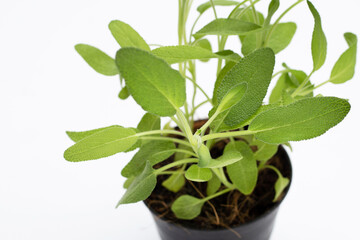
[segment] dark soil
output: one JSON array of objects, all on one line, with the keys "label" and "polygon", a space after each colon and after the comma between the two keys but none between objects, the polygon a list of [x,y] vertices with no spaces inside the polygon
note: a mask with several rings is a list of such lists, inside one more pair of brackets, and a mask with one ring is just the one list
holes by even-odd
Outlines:
[{"label": "dark soil", "polygon": [[[259,173],[257,186],[251,195],[246,196],[235,190],[211,200],[204,205],[201,214],[196,218],[192,220],[181,220],[176,218],[174,214],[170,209],[173,202],[181,195],[188,194],[200,198],[206,197],[206,191],[207,183],[200,183],[187,181],[185,186],[179,192],[175,193],[168,190],[160,185],[169,177],[165,175],[158,176],[158,183],[152,194],[144,202],[152,211],[157,213],[159,217],[165,220],[191,228],[206,229],[217,229],[230,228],[250,221],[263,214],[277,204],[272,201],[275,195],[274,186],[277,179],[276,173],[269,169],[264,169]],[[291,177],[291,167],[287,160],[284,159],[285,151],[281,146],[278,153],[267,163],[278,168],[284,177]],[[222,155],[224,147],[228,142],[228,140],[224,140],[215,144],[211,151],[212,158],[216,158]],[[171,156],[170,158],[154,167],[157,168],[174,161]],[[197,121],[195,129],[204,124],[205,121]]]}]

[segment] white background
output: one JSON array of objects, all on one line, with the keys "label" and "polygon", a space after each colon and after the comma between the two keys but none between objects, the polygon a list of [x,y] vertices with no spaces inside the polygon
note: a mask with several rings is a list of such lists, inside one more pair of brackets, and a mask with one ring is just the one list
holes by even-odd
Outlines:
[{"label": "white background", "polygon": [[[121,101],[117,98],[119,83],[118,77],[105,77],[96,73],[78,56],[73,47],[77,43],[87,43],[98,47],[113,57],[118,47],[107,28],[107,24],[114,19],[120,19],[130,24],[150,43],[173,45],[177,44],[177,0],[136,1],[112,0],[73,0],[53,1],[37,0],[27,1],[15,0],[9,1],[1,0],[0,5],[0,154],[0,240],[87,239],[119,239],[130,240],[141,239],[158,240],[159,238],[149,213],[141,203],[123,206],[116,210],[114,206],[123,193],[120,171],[133,154],[119,154],[106,159],[81,163],[70,163],[65,161],[62,156],[64,150],[72,144],[65,134],[65,130],[86,130],[116,124],[135,127],[144,112],[133,100]],[[359,66],[355,79],[343,85],[327,85],[320,91],[325,95],[349,98],[353,109],[344,121],[325,135],[310,141],[293,143],[294,151],[291,155],[294,169],[293,183],[289,194],[282,205],[272,239],[277,240],[359,239],[358,233],[360,208],[359,183],[360,158],[357,151],[359,147],[360,97]],[[359,35],[359,2],[351,0],[336,1],[313,1],[321,13],[329,47],[326,65],[311,79],[317,83],[327,80],[334,62],[347,47],[342,35],[345,31],[352,31]],[[277,70],[284,60],[292,67],[302,69],[309,73],[312,67],[310,48],[313,19],[304,2],[283,20],[298,22],[298,31],[289,48],[277,56]],[[209,66],[199,65],[200,83],[211,94],[216,62],[214,60]],[[203,26],[214,15],[209,11],[197,27]],[[281,10],[295,1],[281,1]],[[204,118],[209,109],[208,105],[197,117]],[[268,0],[258,6],[264,11]],[[233,48],[239,46],[233,38]],[[204,1],[196,0],[194,6]],[[193,10],[191,20],[197,14]]]}]

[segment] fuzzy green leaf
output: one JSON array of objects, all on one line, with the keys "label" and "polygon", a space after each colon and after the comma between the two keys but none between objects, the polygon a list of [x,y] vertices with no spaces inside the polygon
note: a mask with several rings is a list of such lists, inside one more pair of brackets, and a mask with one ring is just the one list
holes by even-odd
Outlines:
[{"label": "fuzzy green leaf", "polygon": [[160,117],[150,113],[146,113],[142,118],[139,123],[137,127],[138,130],[142,132],[150,131],[155,130],[159,130],[160,128],[161,122]]},{"label": "fuzzy green leaf", "polygon": [[330,78],[330,82],[337,84],[343,83],[353,78],[355,71],[356,58],[357,50],[357,37],[355,34],[349,33],[345,33],[344,36],[349,46],[349,47],[340,57],[335,64],[332,70]]},{"label": "fuzzy green leaf", "polygon": [[201,168],[198,166],[194,164],[195,165],[192,165],[186,170],[185,175],[186,178],[191,181],[198,182],[205,182],[209,181],[212,177],[212,172],[210,169],[206,168]]},{"label": "fuzzy green leaf", "polygon": [[200,38],[206,35],[219,35],[223,36],[236,35],[244,35],[255,32],[256,31],[262,31],[261,26],[260,26],[256,24],[235,19],[217,19],[204,26],[203,28],[193,35],[196,38]]},{"label": "fuzzy green leaf", "polygon": [[173,154],[175,150],[175,146],[173,142],[167,141],[151,141],[142,146],[139,151],[135,154],[131,160],[122,170],[121,174],[125,177],[136,176],[140,174],[143,170],[145,166],[146,162],[149,162],[153,166],[158,163],[168,158]]},{"label": "fuzzy green leaf", "polygon": [[123,100],[127,99],[130,95],[130,94],[126,86],[122,88],[118,95],[119,98]]},{"label": "fuzzy green leaf", "polygon": [[173,174],[169,177],[169,178],[162,182],[162,186],[171,191],[175,193],[181,190],[182,188],[185,184],[185,178],[183,172],[177,172]]},{"label": "fuzzy green leaf", "polygon": [[282,175],[279,170],[274,167],[277,171],[274,171],[278,174],[278,178],[276,182],[274,187],[275,191],[275,196],[273,200],[273,202],[276,202],[278,200],[285,188],[289,185],[290,181],[288,178],[282,176]]},{"label": "fuzzy green leaf", "polygon": [[220,157],[215,160],[210,161],[210,162],[207,167],[208,168],[219,168],[227,166],[237,162],[243,159],[243,157],[239,151],[226,151],[228,152],[224,152],[224,154]]},{"label": "fuzzy green leaf", "polygon": [[312,38],[312,42],[311,46],[313,62],[313,69],[316,70],[320,69],[321,67],[324,63],[326,58],[327,48],[327,40],[322,28],[321,18],[318,12],[314,6],[310,1],[307,1],[308,6],[314,18],[315,23]]},{"label": "fuzzy green leaf", "polygon": [[[225,0],[213,0],[213,4],[216,6],[234,6],[238,4],[240,2],[235,1]],[[197,7],[197,11],[201,14],[202,14],[207,10],[212,7],[211,2],[209,1],[202,4]]]},{"label": "fuzzy green leaf", "polygon": [[274,52],[269,48],[263,48],[256,51],[242,59],[229,71],[219,85],[216,96],[216,102],[220,102],[220,101],[232,87],[240,83],[247,82],[247,90],[242,99],[230,109],[225,119],[225,124],[233,129],[238,127],[253,115],[259,109],[266,94],[271,79],[275,61]]},{"label": "fuzzy green leaf", "polygon": [[137,177],[133,176],[128,178],[127,178],[123,185],[124,190],[125,189],[129,188],[129,187],[135,179]]},{"label": "fuzzy green leaf", "polygon": [[258,140],[254,140],[251,145],[253,146],[257,146],[257,150],[254,155],[255,159],[261,161],[266,161],[268,160],[275,155],[278,149],[278,145],[276,145],[268,144]]},{"label": "fuzzy green leaf", "polygon": [[307,98],[297,101],[292,104],[285,106],[274,108],[262,113],[255,118],[250,125],[249,130],[256,132],[255,137],[260,140],[272,144],[278,144],[290,141],[299,141],[313,138],[321,135],[334,126],[341,122],[350,110],[350,105],[347,100],[334,97],[317,97],[315,98]]},{"label": "fuzzy green leaf", "polygon": [[67,134],[69,138],[75,142],[77,142],[89,136],[102,131],[111,128],[113,128],[122,127],[117,125],[112,125],[112,126],[91,130],[79,132],[66,131],[66,135]]},{"label": "fuzzy green leaf", "polygon": [[201,210],[205,202],[201,199],[199,199],[189,195],[183,195],[181,196],[175,200],[171,207],[171,209],[175,214],[175,216],[179,219],[190,220],[196,218],[201,212]]},{"label": "fuzzy green leaf", "polygon": [[221,182],[217,176],[216,175],[212,175],[214,176],[208,181],[207,186],[206,192],[207,196],[213,195],[215,193],[219,190],[221,186]]},{"label": "fuzzy green leaf", "polygon": [[140,35],[129,25],[121,21],[117,20],[114,20],[109,23],[109,28],[112,34],[115,39],[119,44],[122,47],[134,47],[142,49],[148,51],[150,51],[150,47],[148,45]]},{"label": "fuzzy green leaf", "polygon": [[173,116],[176,112],[176,110],[184,104],[186,98],[185,87],[185,79],[181,76],[179,72],[173,69],[163,60],[155,56],[148,52],[134,48],[122,48],[117,53],[116,58],[116,62],[119,68],[121,74],[124,78],[129,91],[137,103],[146,111],[161,116]]},{"label": "fuzzy green leaf", "polygon": [[136,143],[137,139],[136,133],[134,129],[130,128],[125,128],[118,126],[105,129],[89,136],[79,141],[64,152],[64,158],[69,161],[76,162],[97,159],[107,157],[113,155],[117,153],[126,151],[130,148]]},{"label": "fuzzy green leaf", "polygon": [[246,82],[242,82],[232,87],[225,95],[222,99],[218,99],[219,103],[220,102],[218,106],[217,105],[217,110],[218,112],[222,112],[232,108],[235,105],[240,102],[246,92],[247,88],[247,84]]},{"label": "fuzzy green leaf", "polygon": [[145,167],[143,171],[140,175],[135,178],[123,196],[118,203],[116,207],[117,207],[122,204],[125,204],[138,202],[144,200],[149,197],[153,190],[154,190],[157,181],[155,172],[153,168],[152,167],[150,162],[147,162]]},{"label": "fuzzy green leaf", "polygon": [[204,38],[205,39],[200,39],[194,43],[196,47],[197,46],[203,48],[211,52],[212,52],[212,48],[211,44],[209,40]]},{"label": "fuzzy green leaf", "polygon": [[278,9],[280,5],[280,4],[279,0],[272,0],[269,5],[268,10],[268,14],[265,20],[264,26],[268,26],[270,24],[271,20],[271,19],[274,14]]},{"label": "fuzzy green leaf", "polygon": [[159,57],[163,59],[170,64],[179,63],[191,60],[202,60],[214,58],[225,59],[232,61],[237,61],[231,56],[229,57],[228,55],[216,54],[204,48],[198,46],[182,45],[180,46],[170,46],[160,47],[153,50],[152,52],[154,55]]},{"label": "fuzzy green leaf", "polygon": [[77,44],[75,47],[76,50],[85,61],[97,72],[104,75],[109,76],[117,75],[119,72],[115,63],[115,60],[100,50],[92,46],[84,44]]},{"label": "fuzzy green leaf", "polygon": [[242,194],[249,195],[253,191],[255,187],[257,182],[258,174],[257,164],[252,151],[248,144],[244,142],[240,141],[236,141],[227,145],[224,151],[232,151],[236,150],[236,151],[240,152],[243,157],[243,159],[231,165],[227,166],[227,171],[231,181]]},{"label": "fuzzy green leaf", "polygon": [[217,99],[218,99],[217,95],[218,89],[220,85],[224,78],[227,74],[236,64],[235,62],[229,62],[223,67],[218,75],[215,83],[213,92],[213,96],[212,100],[214,105],[218,105]]},{"label": "fuzzy green leaf", "polygon": [[212,158],[210,154],[210,152],[208,148],[203,144],[202,143],[198,150],[199,161],[198,166],[202,168],[204,167],[208,167],[206,166],[211,162]]}]

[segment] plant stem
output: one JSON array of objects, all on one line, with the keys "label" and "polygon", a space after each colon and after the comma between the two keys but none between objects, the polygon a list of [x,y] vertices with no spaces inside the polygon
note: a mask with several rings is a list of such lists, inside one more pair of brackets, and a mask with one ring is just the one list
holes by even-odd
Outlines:
[{"label": "plant stem", "polygon": [[185,172],[183,171],[163,171],[163,172],[156,174],[159,175],[167,175],[178,174],[182,174]]},{"label": "plant stem", "polygon": [[141,132],[134,135],[138,137],[150,135],[165,134],[171,134],[178,135],[186,137],[187,136],[183,133],[179,131],[173,130],[153,130],[151,131]]},{"label": "plant stem", "polygon": [[229,15],[228,18],[230,18],[234,15],[236,11],[241,5],[245,4],[248,0],[245,0],[241,2],[237,5],[235,7]]},{"label": "plant stem", "polygon": [[198,159],[194,158],[187,158],[189,159],[184,159],[171,163],[160,168],[155,170],[155,174],[160,174],[162,172],[177,166],[189,163],[197,163],[198,161]]},{"label": "plant stem", "polygon": [[297,88],[291,95],[291,97],[295,97],[302,89],[310,79],[310,78],[315,71],[316,70],[312,70],[312,71],[306,78]]},{"label": "plant stem", "polygon": [[195,107],[190,114],[194,114],[197,109],[203,105],[209,102],[209,103],[213,103],[211,101],[211,99],[207,99],[209,100],[206,100],[202,102],[196,106]]},{"label": "plant stem", "polygon": [[207,197],[201,200],[206,201],[207,201],[209,200],[217,197],[233,190],[235,188],[229,188],[225,189],[221,191]]},{"label": "plant stem", "polygon": [[238,136],[251,135],[256,133],[256,131],[243,130],[243,131],[226,132],[222,133],[215,133],[206,135],[202,137],[202,141],[206,141],[211,139],[222,138],[234,137]]},{"label": "plant stem", "polygon": [[148,137],[144,136],[146,137],[142,137],[139,139],[148,140],[155,140],[166,141],[170,141],[180,144],[185,145],[191,147],[193,146],[188,142],[180,139],[168,137]]}]

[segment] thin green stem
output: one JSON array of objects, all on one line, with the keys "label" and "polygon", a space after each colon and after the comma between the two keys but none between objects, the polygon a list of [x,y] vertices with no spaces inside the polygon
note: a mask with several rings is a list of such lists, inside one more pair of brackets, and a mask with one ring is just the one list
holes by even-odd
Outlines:
[{"label": "thin green stem", "polygon": [[191,38],[192,36],[196,25],[202,15],[203,14],[199,14],[199,15],[194,22],[191,29],[189,39],[189,43],[191,43]]},{"label": "thin green stem", "polygon": [[197,109],[201,107],[203,105],[209,102],[209,103],[213,104],[212,103],[211,99],[208,99],[195,106],[191,113],[189,114],[193,115]]},{"label": "thin green stem", "polygon": [[203,134],[210,125],[216,118],[220,113],[221,112],[216,111],[206,123],[199,129],[197,131],[198,134]]},{"label": "thin green stem", "polygon": [[138,137],[150,135],[165,134],[171,134],[178,135],[186,137],[187,136],[183,133],[179,131],[173,130],[153,130],[151,131],[141,132],[134,135]]},{"label": "thin green stem", "polygon": [[222,138],[234,137],[247,135],[251,135],[257,133],[256,131],[243,130],[243,131],[226,132],[222,133],[215,133],[206,135],[202,137],[202,141],[206,141],[211,139]]},{"label": "thin green stem", "polygon": [[178,174],[182,174],[185,172],[183,171],[163,171],[163,172],[156,174],[159,175],[167,175]]},{"label": "thin green stem", "polygon": [[146,140],[153,140],[166,141],[170,141],[180,144],[191,147],[193,146],[188,142],[180,139],[168,137],[148,137],[144,136],[146,137],[142,137],[139,139]]},{"label": "thin green stem", "polygon": [[316,70],[312,70],[312,71],[306,78],[297,88],[292,94],[291,97],[293,97],[297,96],[297,95],[303,88],[310,79],[310,78],[315,71]]},{"label": "thin green stem", "polygon": [[180,149],[176,148],[177,149],[168,150],[169,152],[173,152],[184,153],[197,158],[198,157],[196,153],[195,155],[195,153],[184,149]]},{"label": "thin green stem", "polygon": [[197,163],[198,161],[198,159],[194,158],[189,158],[187,159],[183,159],[166,165],[160,168],[155,170],[155,174],[158,174],[162,172],[172,168],[178,166],[189,163]]},{"label": "thin green stem", "polygon": [[332,80],[330,79],[314,87],[314,89],[316,89],[330,82]]},{"label": "thin green stem", "polygon": [[222,195],[233,190],[235,188],[228,188],[226,189],[225,189],[221,191],[207,197],[201,200],[205,201],[203,202],[208,201],[212,199]]},{"label": "thin green stem", "polygon": [[231,18],[235,13],[237,9],[248,1],[249,0],[245,0],[241,2],[235,6],[235,7],[231,12],[228,17],[229,18]]},{"label": "thin green stem", "polygon": [[274,30],[282,18],[292,9],[297,5],[304,1],[305,0],[298,0],[297,2],[293,4],[280,15],[275,22],[271,27],[267,36],[264,42],[263,46],[266,47],[271,36]]},{"label": "thin green stem", "polygon": [[285,69],[280,71],[279,71],[275,73],[272,77],[272,79],[276,77],[276,76],[280,74],[285,73],[291,72],[291,69]]},{"label": "thin green stem", "polygon": [[213,2],[213,0],[210,0],[211,5],[215,16],[215,19],[218,19],[216,11],[215,6]]}]

